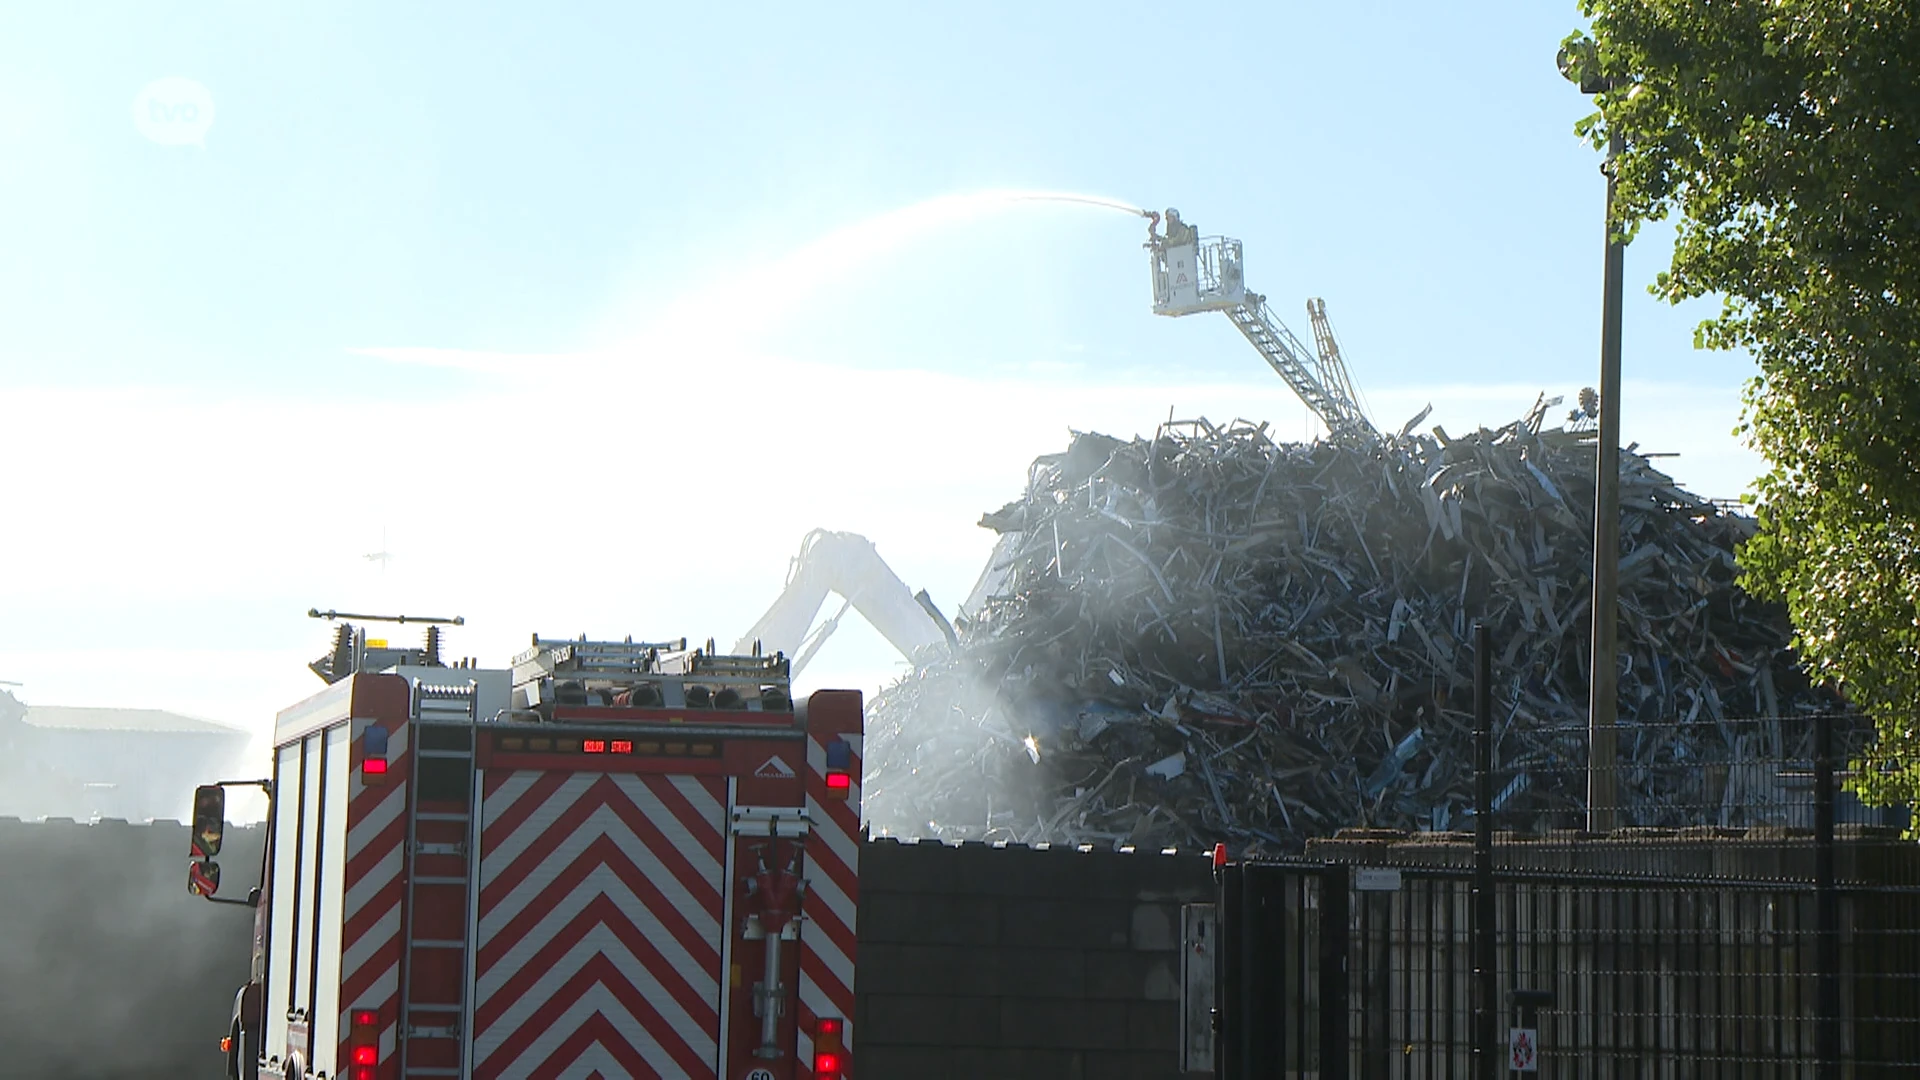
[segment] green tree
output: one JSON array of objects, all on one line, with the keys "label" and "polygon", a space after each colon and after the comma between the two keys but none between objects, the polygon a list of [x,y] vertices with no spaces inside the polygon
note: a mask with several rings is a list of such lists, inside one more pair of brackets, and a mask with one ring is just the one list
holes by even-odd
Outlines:
[{"label": "green tree", "polygon": [[1698,347],[1751,350],[1759,370],[1747,388],[1741,434],[1765,457],[1770,470],[1757,485],[1758,535],[1742,549],[1743,583],[1754,593],[1784,602],[1796,628],[1796,646],[1811,675],[1835,686],[1874,717],[1880,738],[1861,792],[1872,799],[1920,797],[1920,17],[1912,0],[1580,0],[1592,30],[1566,42],[1576,70],[1610,82],[1577,130],[1603,147],[1612,131],[1623,136],[1613,226],[1622,235],[1672,215],[1677,223],[1676,251],[1653,291],[1673,301],[1717,295],[1724,306],[1695,332]]}]

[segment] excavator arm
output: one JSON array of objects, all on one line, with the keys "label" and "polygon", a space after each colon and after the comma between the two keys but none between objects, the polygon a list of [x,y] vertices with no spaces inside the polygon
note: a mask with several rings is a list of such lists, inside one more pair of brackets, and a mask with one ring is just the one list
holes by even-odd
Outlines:
[{"label": "excavator arm", "polygon": [[[790,659],[790,671],[796,677],[835,628],[849,606],[860,614],[907,659],[917,661],[945,650],[955,642],[954,631],[924,592],[915,595],[880,556],[872,542],[856,534],[816,529],[804,538],[799,554],[792,560],[785,588],[780,596],[736,644],[734,654],[745,655],[755,651],[785,653]],[[838,611],[809,634],[829,595],[838,595],[844,600]]]}]

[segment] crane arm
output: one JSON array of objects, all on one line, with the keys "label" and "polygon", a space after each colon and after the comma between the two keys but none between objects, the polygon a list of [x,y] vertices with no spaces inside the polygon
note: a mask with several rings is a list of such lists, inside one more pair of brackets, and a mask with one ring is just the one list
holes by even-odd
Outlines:
[{"label": "crane arm", "polygon": [[[872,543],[860,535],[816,529],[804,539],[799,555],[792,561],[785,590],[737,644],[734,652],[746,655],[757,643],[764,652],[782,652],[793,658],[792,671],[796,676],[834,627],[849,605],[908,659],[916,659],[923,650],[946,647],[951,632],[922,593],[918,598],[882,559]],[[812,637],[808,632],[830,593],[840,595],[846,604]]]}]

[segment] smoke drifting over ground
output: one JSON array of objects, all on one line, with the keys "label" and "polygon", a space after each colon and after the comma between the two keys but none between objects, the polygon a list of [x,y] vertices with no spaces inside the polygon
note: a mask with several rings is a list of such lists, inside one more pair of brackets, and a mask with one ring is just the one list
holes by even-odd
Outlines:
[{"label": "smoke drifting over ground", "polygon": [[[190,831],[180,823],[83,825],[64,822],[24,823],[0,819],[0,921],[0,1080],[109,1080],[120,1077],[222,1075],[218,1041],[225,1034],[233,993],[247,979],[252,909],[208,903],[188,894],[184,883]],[[230,830],[221,860],[228,886],[244,896],[246,886],[257,880],[263,830]]]}]

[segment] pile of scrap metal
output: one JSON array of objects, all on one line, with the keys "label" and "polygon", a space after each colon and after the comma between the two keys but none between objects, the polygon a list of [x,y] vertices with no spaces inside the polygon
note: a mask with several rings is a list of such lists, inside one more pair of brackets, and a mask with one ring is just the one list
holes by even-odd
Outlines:
[{"label": "pile of scrap metal", "polygon": [[[1280,443],[1244,421],[1220,428],[1203,420],[1165,425],[1150,440],[1077,433],[1066,452],[1036,461],[1025,496],[981,520],[1002,535],[1003,584],[958,623],[958,650],[891,685],[871,705],[865,798],[873,833],[992,841],[1195,847],[1222,841],[1241,851],[1288,852],[1344,826],[1457,829],[1472,811],[1472,621],[1490,626],[1503,777],[1501,827],[1579,827],[1583,800],[1595,445],[1591,430],[1546,429],[1529,420],[1466,435],[1398,433],[1367,442]],[[1810,752],[1809,714],[1834,704],[1795,668],[1785,614],[1738,588],[1735,549],[1754,523],[1681,489],[1630,447],[1622,456],[1620,591],[1620,796],[1624,825],[1677,825],[1713,801],[1709,764],[1737,757],[1760,740],[1782,760]]]}]

